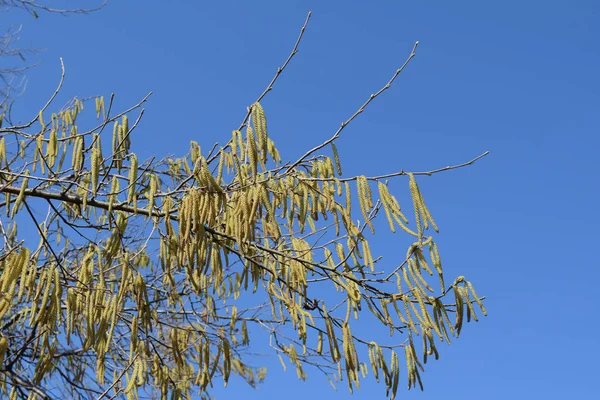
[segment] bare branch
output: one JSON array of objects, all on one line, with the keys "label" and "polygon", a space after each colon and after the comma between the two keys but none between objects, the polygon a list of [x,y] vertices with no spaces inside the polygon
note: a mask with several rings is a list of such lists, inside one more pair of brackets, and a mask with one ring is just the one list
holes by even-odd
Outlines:
[{"label": "bare branch", "polygon": [[416,50],[419,43],[417,40],[414,45],[412,50],[409,56],[400,68],[396,70],[396,71],[390,80],[380,89],[375,93],[370,95],[369,97],[357,111],[349,117],[346,121],[342,122],[340,126],[330,139],[311,149],[307,152],[295,162],[288,167],[286,173],[290,172],[311,155],[339,138],[340,134],[344,128],[365,110],[365,109],[371,102],[385,91],[390,88],[392,84],[409,63],[416,54]]}]

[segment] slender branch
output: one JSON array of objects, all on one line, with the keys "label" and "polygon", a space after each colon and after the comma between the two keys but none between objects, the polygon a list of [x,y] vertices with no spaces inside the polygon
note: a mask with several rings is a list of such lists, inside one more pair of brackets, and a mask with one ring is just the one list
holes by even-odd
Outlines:
[{"label": "slender branch", "polygon": [[[270,91],[273,89],[273,86],[283,71],[297,52],[300,43],[304,34],[306,28],[313,12],[309,12],[304,23],[302,27],[299,35],[292,51],[282,66],[278,68],[277,72],[267,87],[263,92],[258,98],[255,102],[260,102],[266,95]],[[243,121],[238,130],[241,130],[246,123],[251,113],[251,108],[249,108],[245,117]]]},{"label": "slender branch", "polygon": [[9,8],[11,7],[16,8],[20,8],[28,12],[37,18],[38,16],[35,10],[40,10],[46,12],[54,13],[63,15],[72,14],[85,14],[101,10],[106,5],[108,0],[103,0],[101,4],[95,8],[87,9],[63,9],[53,8],[46,5],[40,4],[35,0],[0,0],[0,7],[5,6],[3,7]]},{"label": "slender branch", "polygon": [[64,63],[62,57],[60,58],[61,70],[61,77],[59,83],[57,87],[52,95],[36,116],[30,122],[25,125],[11,127],[11,129],[17,130],[24,129],[29,127],[39,119],[39,115],[41,115],[49,106],[56,97],[60,91],[63,85],[65,77],[65,68]]},{"label": "slender branch", "polygon": [[411,53],[404,63],[394,74],[387,84],[381,88],[378,92],[371,94],[369,98],[363,104],[352,116],[345,121],[341,123],[341,125],[331,138],[306,152],[306,153],[295,162],[287,168],[286,173],[288,173],[299,165],[304,160],[312,154],[331,143],[338,138],[342,130],[360,114],[361,114],[371,102],[385,91],[391,87],[391,85],[399,75],[405,68],[416,54],[416,50],[419,43],[417,40],[414,45]]},{"label": "slender branch", "polygon": [[[266,96],[266,94],[272,90],[275,83],[297,52],[302,39],[312,14],[310,10],[307,15],[291,53],[289,55],[282,66],[278,68],[274,76],[266,88],[254,103],[259,102]],[[251,107],[248,107],[247,112],[238,129],[241,130],[246,124],[251,114]],[[218,152],[206,161],[210,164],[221,153]],[[229,146],[229,143],[225,146],[225,147]]]},{"label": "slender branch", "polygon": [[[473,164],[480,159],[488,155],[490,151],[487,151],[467,162],[455,165],[447,166],[429,171],[413,172],[408,172],[403,170],[393,173],[375,176],[366,177],[367,180],[376,181],[393,177],[401,176],[405,176],[409,174],[416,175],[421,175],[432,176],[433,174],[465,167]],[[305,181],[333,181],[346,182],[358,180],[359,176],[352,176],[354,177],[342,178],[325,178],[303,177],[297,179]]]}]

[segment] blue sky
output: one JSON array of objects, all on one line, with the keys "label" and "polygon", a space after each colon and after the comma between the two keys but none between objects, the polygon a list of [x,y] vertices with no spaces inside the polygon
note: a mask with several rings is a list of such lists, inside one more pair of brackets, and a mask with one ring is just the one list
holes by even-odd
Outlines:
[{"label": "blue sky", "polygon": [[[428,363],[424,375],[425,391],[400,392],[400,398],[428,399],[591,398],[597,392],[598,322],[594,314],[600,265],[593,249],[598,245],[598,196],[600,80],[597,73],[600,62],[600,4],[593,1],[426,1],[304,1],[126,2],[112,1],[102,11],[86,16],[63,17],[43,14],[36,20],[22,12],[0,13],[0,27],[23,23],[22,45],[47,49],[36,58],[41,64],[30,72],[26,93],[17,101],[16,113],[26,120],[36,113],[55,87],[60,71],[59,56],[65,60],[67,77],[61,99],[115,93],[117,110],[134,104],[150,91],[154,92],[132,146],[142,156],[186,153],[190,140],[196,140],[206,149],[226,140],[289,53],[309,9],[314,13],[300,50],[264,102],[271,134],[284,159],[295,159],[305,150],[330,137],[337,127],[390,78],[419,39],[418,54],[390,90],[379,98],[345,130],[338,145],[345,175],[427,170],[467,161],[487,150],[491,154],[470,167],[419,180],[424,196],[441,230],[437,240],[447,276],[465,275],[486,298],[489,317],[465,327],[459,340],[441,348],[441,360]],[[298,382],[291,367],[284,374],[276,358],[263,360],[270,373],[258,392],[236,383],[214,393],[221,398],[348,398],[348,391],[343,383],[336,393],[317,371],[309,371],[309,381]],[[373,248],[394,266],[406,251],[405,237],[384,234],[384,229]],[[352,397],[356,399],[384,398],[384,387],[367,380]],[[391,185],[402,204],[408,201],[408,185],[404,178]]]}]

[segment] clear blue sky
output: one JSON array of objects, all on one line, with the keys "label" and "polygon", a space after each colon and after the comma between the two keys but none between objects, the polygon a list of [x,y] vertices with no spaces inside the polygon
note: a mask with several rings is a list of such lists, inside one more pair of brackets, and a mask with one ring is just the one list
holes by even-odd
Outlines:
[{"label": "clear blue sky", "polygon": [[[59,56],[65,60],[67,78],[61,102],[70,97],[116,93],[118,110],[135,103],[149,91],[154,91],[143,122],[134,139],[134,150],[143,156],[186,153],[190,140],[196,140],[206,149],[228,137],[288,54],[309,9],[314,13],[300,51],[264,102],[271,134],[285,159],[294,159],[305,149],[324,141],[368,96],[382,86],[405,59],[416,39],[420,41],[418,55],[397,82],[345,131],[339,146],[345,174],[378,174],[400,170],[426,170],[464,162],[489,149],[490,155],[471,167],[420,179],[424,196],[442,231],[437,238],[447,276],[465,275],[487,299],[488,318],[466,326],[461,337],[450,346],[441,346],[441,360],[427,363],[424,376],[425,391],[401,392],[399,398],[429,399],[592,398],[598,391],[598,286],[600,267],[595,249],[598,245],[599,150],[600,62],[600,3],[593,1],[300,1],[160,1],[128,2],[112,0],[104,10],[88,16],[68,17],[42,14],[38,21],[21,12],[0,14],[0,26],[24,23],[23,44],[47,50],[35,58],[43,63],[30,72],[27,91],[17,103],[17,113],[29,119],[53,91],[59,76]],[[239,383],[214,393],[221,398],[307,399],[312,398],[346,399],[349,395],[343,383],[336,393],[316,370],[305,383],[297,381],[293,369],[283,372],[276,358],[263,360],[270,370],[266,382],[255,392]],[[404,255],[406,245],[399,236],[383,235],[376,247],[391,267]],[[369,380],[353,395],[355,399],[384,398],[385,389]],[[392,187],[402,201],[407,198],[408,184],[402,178]]]}]

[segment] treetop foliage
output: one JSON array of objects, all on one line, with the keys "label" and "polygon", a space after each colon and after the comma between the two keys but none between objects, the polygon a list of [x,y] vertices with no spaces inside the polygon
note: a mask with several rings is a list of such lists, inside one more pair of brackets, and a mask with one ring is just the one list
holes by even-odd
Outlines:
[{"label": "treetop foliage", "polygon": [[[440,255],[431,231],[439,231],[417,182],[417,177],[471,165],[487,152],[466,163],[425,172],[398,171],[379,176],[344,176],[336,144],[342,132],[376,97],[387,90],[416,54],[417,44],[389,82],[373,95],[330,137],[295,160],[287,160],[277,149],[261,102],[298,50],[308,17],[292,52],[260,98],[250,106],[241,124],[224,143],[206,150],[192,140],[188,155],[140,160],[135,154],[136,133],[148,96],[126,111],[113,111],[114,96],[76,99],[58,111],[51,111],[65,75],[64,65],[57,90],[36,116],[26,123],[0,125],[0,212],[0,234],[4,241],[0,256],[0,386],[10,398],[59,398],[63,396],[87,398],[187,398],[197,393],[209,397],[211,386],[238,376],[254,387],[265,378],[266,370],[253,364],[261,360],[252,356],[252,343],[267,343],[285,367],[291,364],[301,380],[312,369],[323,372],[334,386],[341,380],[352,392],[368,374],[381,381],[392,399],[404,374],[409,387],[422,386],[421,373],[429,357],[439,358],[438,344],[459,336],[464,322],[487,312],[471,283],[461,276],[448,280],[444,275]],[[411,238],[405,254],[391,268],[372,253],[369,241],[375,232],[374,220],[380,216],[386,219],[390,230]],[[388,189],[388,179],[406,179],[413,204],[402,206]],[[359,328],[360,320],[376,324],[391,335],[389,341],[375,341]],[[36,232],[36,243],[18,234],[21,225]]]}]

